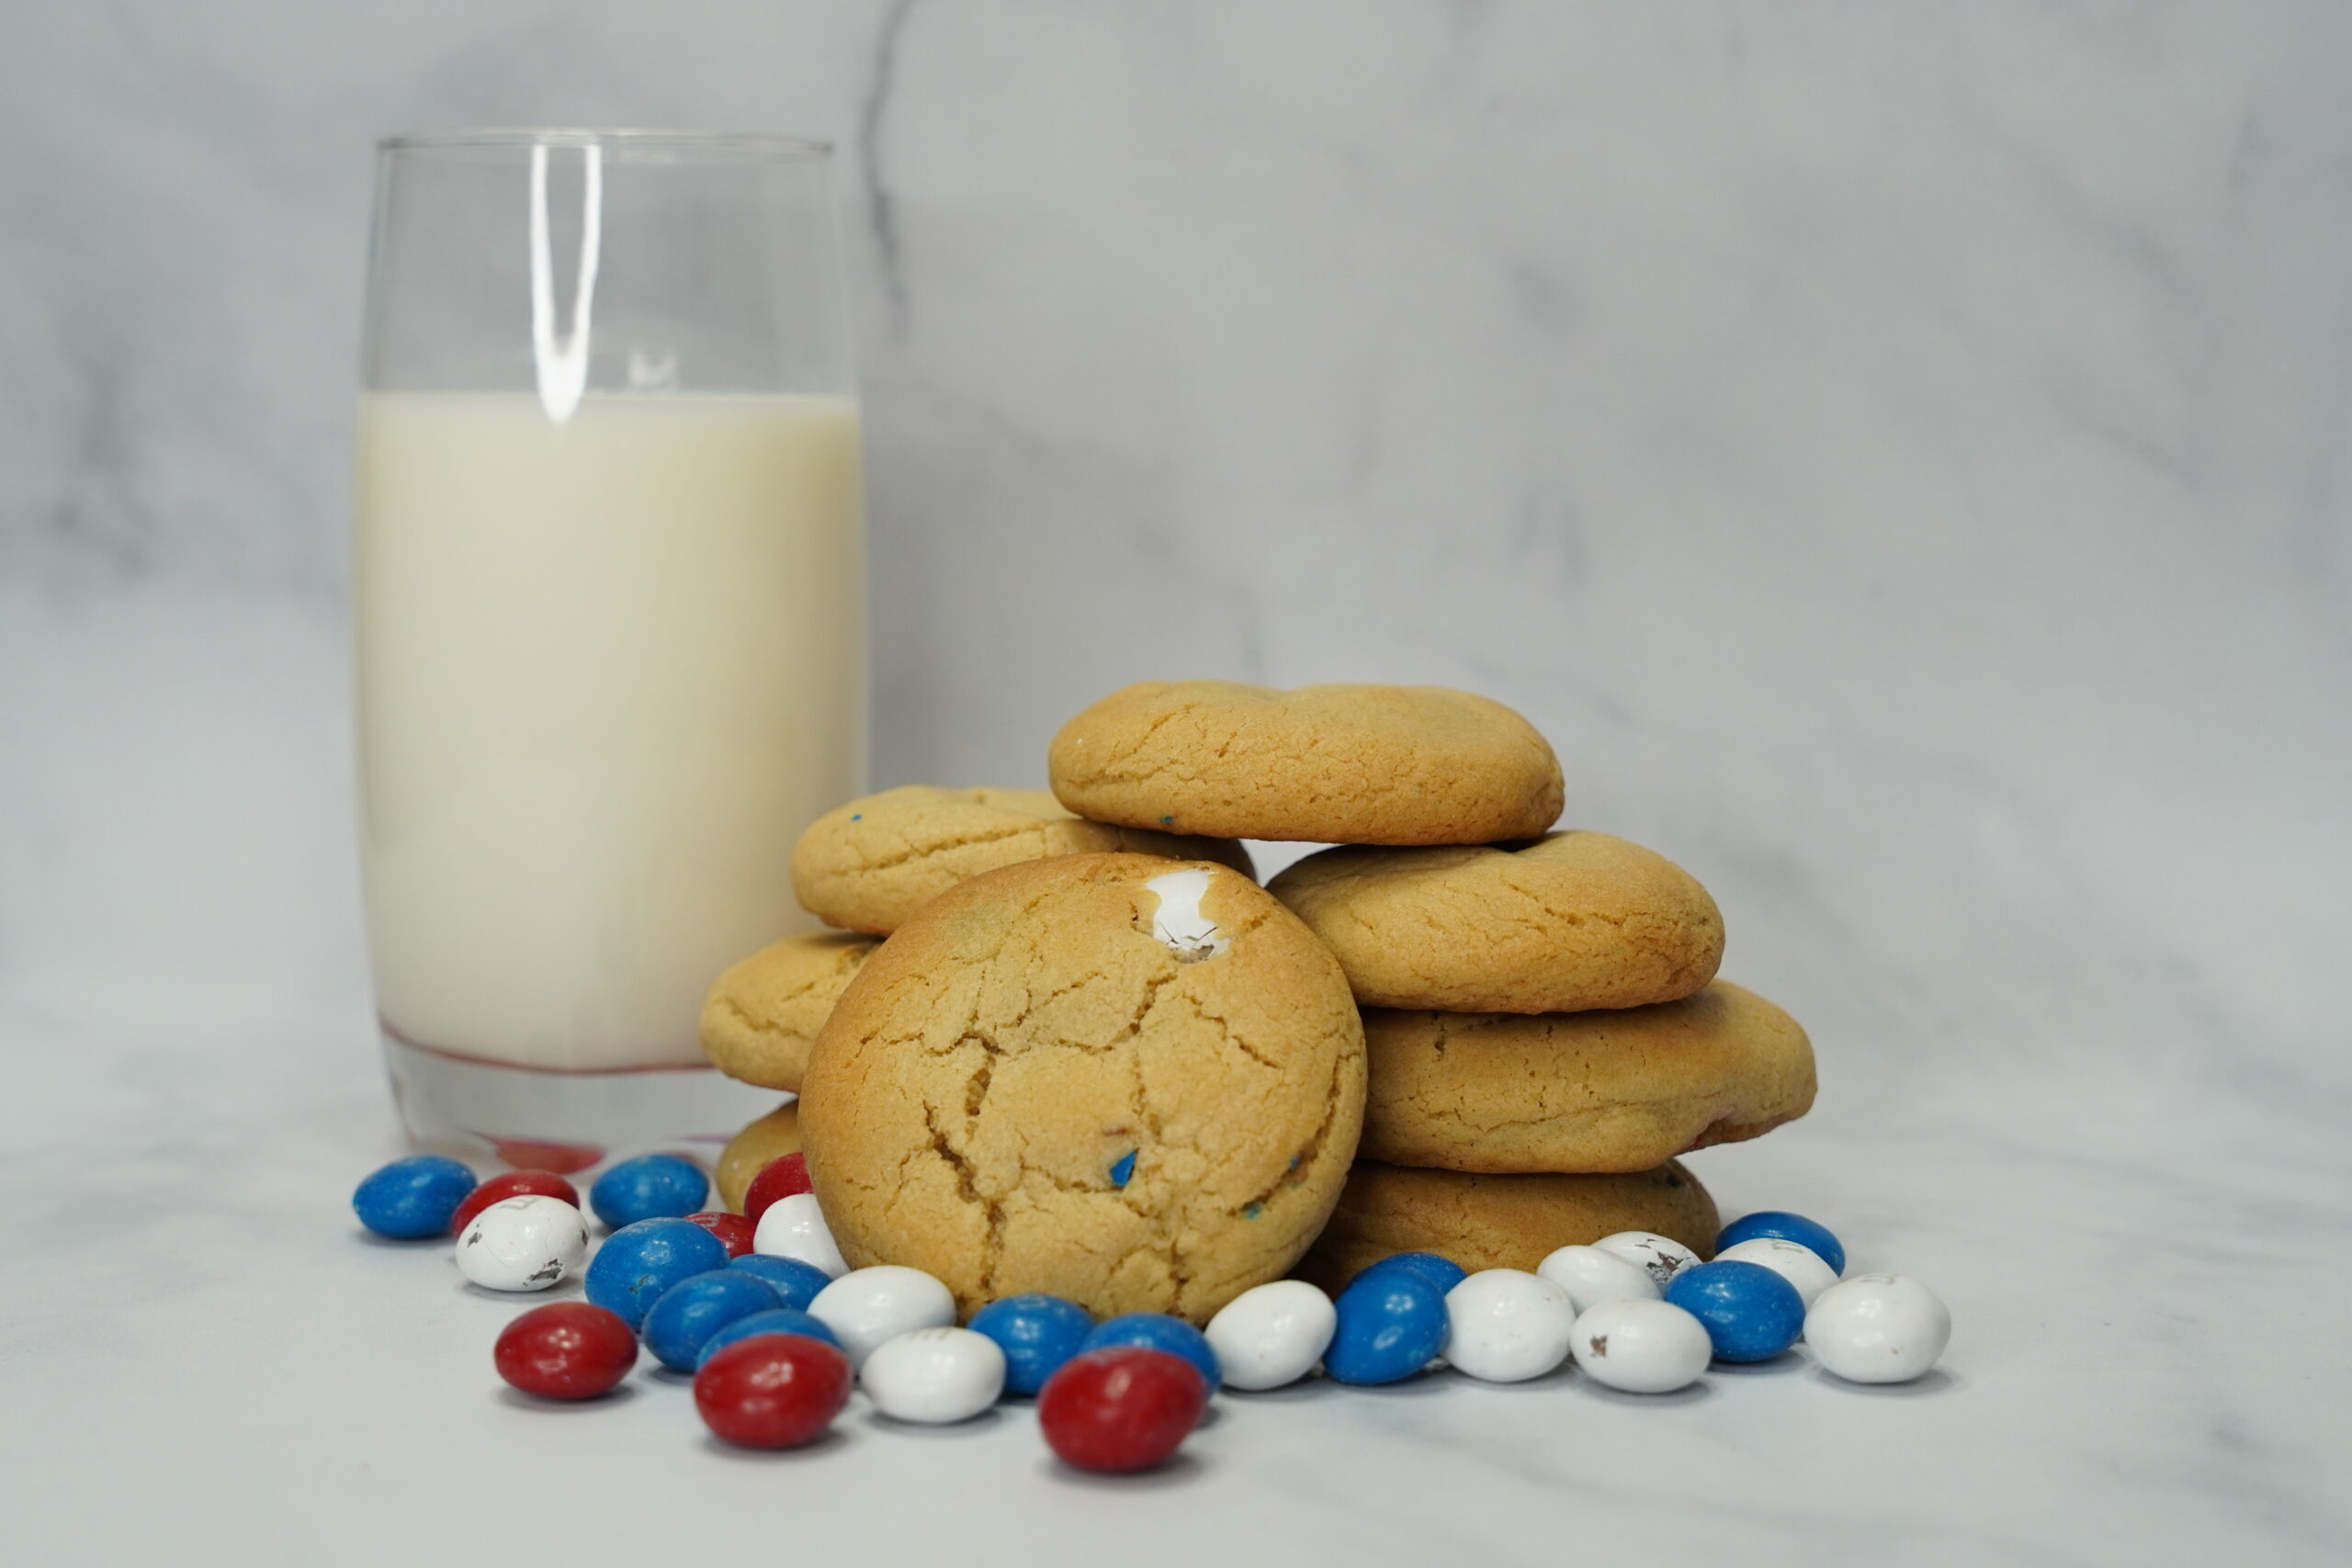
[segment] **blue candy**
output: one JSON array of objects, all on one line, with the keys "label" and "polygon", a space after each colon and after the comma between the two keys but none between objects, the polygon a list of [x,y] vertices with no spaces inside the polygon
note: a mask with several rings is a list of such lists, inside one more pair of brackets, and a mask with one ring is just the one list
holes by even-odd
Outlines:
[{"label": "blue candy", "polygon": [[705,1342],[721,1328],[741,1318],[780,1307],[778,1292],[760,1278],[729,1267],[684,1279],[662,1294],[645,1314],[642,1328],[643,1342],[664,1365],[677,1371],[694,1371]]},{"label": "blue candy", "polygon": [[695,1362],[696,1370],[725,1346],[762,1334],[804,1335],[841,1349],[840,1338],[829,1325],[803,1312],[790,1308],[773,1308],[734,1320],[715,1331],[702,1343]]},{"label": "blue candy", "polygon": [[1686,1268],[1672,1278],[1665,1292],[1665,1301],[1691,1314],[1705,1326],[1715,1359],[1736,1363],[1762,1361],[1779,1355],[1793,1344],[1803,1330],[1806,1308],[1797,1289],[1777,1272],[1757,1264],[1736,1260],[1713,1262]]},{"label": "blue candy", "polygon": [[1081,1343],[1082,1352],[1116,1347],[1136,1346],[1164,1351],[1184,1359],[1202,1374],[1211,1393],[1222,1383],[1222,1366],[1204,1335],[1192,1325],[1171,1315],[1154,1313],[1134,1313],[1114,1316],[1095,1326]]},{"label": "blue candy", "polygon": [[732,1259],[731,1268],[755,1276],[771,1285],[785,1306],[805,1311],[817,1294],[831,1282],[831,1277],[812,1264],[795,1258],[753,1253]]},{"label": "blue candy", "polygon": [[1441,1255],[1426,1252],[1406,1252],[1392,1255],[1369,1265],[1354,1277],[1357,1280],[1392,1269],[1404,1269],[1416,1274],[1436,1288],[1442,1297],[1467,1278],[1467,1271]]},{"label": "blue candy", "polygon": [[462,1163],[441,1156],[416,1155],[393,1161],[366,1177],[355,1191],[352,1201],[358,1219],[371,1233],[400,1239],[417,1239],[445,1235],[459,1205],[478,1184],[473,1172]]},{"label": "blue candy", "polygon": [[1326,1372],[1337,1382],[1359,1384],[1382,1384],[1400,1381],[1420,1371],[1442,1351],[1450,1326],[1444,1294],[1428,1276],[1413,1267],[1373,1267],[1361,1273],[1335,1301],[1338,1320],[1335,1334],[1323,1357]]},{"label": "blue candy", "polygon": [[596,1179],[589,1191],[589,1203],[599,1219],[616,1230],[651,1218],[682,1217],[700,1211],[708,1193],[708,1179],[695,1164],[676,1155],[658,1154],[640,1156],[614,1165]]},{"label": "blue candy", "polygon": [[1716,1252],[1737,1243],[1759,1237],[1783,1239],[1799,1244],[1816,1253],[1835,1274],[1843,1275],[1847,1258],[1843,1247],[1830,1231],[1806,1217],[1786,1212],[1766,1211],[1747,1214],[1724,1228],[1716,1241]]},{"label": "blue candy", "polygon": [[682,1218],[655,1218],[628,1225],[605,1239],[588,1265],[583,1283],[588,1302],[617,1314],[634,1330],[640,1325],[648,1310],[672,1287],[692,1276],[727,1268],[729,1259],[725,1245],[704,1228]]},{"label": "blue candy", "polygon": [[1005,1393],[1033,1396],[1054,1372],[1082,1349],[1094,1326],[1091,1314],[1073,1302],[1046,1293],[1028,1293],[1001,1299],[979,1309],[969,1320],[968,1327],[997,1342],[1006,1358]]}]

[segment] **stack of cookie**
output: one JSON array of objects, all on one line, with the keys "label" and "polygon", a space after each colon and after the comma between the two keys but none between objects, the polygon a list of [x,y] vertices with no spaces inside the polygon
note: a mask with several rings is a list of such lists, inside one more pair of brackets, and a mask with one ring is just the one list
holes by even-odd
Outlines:
[{"label": "stack of cookie", "polygon": [[1550,831],[1562,806],[1562,775],[1551,749],[1516,713],[1464,693],[1339,685],[1283,694],[1212,682],[1135,686],[1106,699],[1065,728],[1051,751],[1052,784],[1066,806],[1101,821],[1244,838],[1340,843],[1294,864],[1269,886],[1335,953],[1364,1013],[1369,1083],[1360,1162],[1301,1274],[1329,1288],[1394,1251],[1433,1250],[1467,1268],[1532,1268],[1551,1249],[1625,1230],[1657,1231],[1708,1256],[1718,1226],[1713,1201],[1674,1156],[1704,1145],[1754,1137],[1808,1110],[1815,1083],[1810,1043],[1792,1020],[1758,996],[1714,978],[1724,940],[1720,912],[1700,883],[1655,852],[1596,831]]}]

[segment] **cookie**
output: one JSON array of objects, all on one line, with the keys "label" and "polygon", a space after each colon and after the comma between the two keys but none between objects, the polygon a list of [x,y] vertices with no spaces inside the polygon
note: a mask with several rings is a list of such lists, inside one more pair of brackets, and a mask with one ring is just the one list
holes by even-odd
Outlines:
[{"label": "cookie", "polygon": [[797,1092],[810,1045],[843,989],[878,943],[867,937],[826,933],[785,938],[723,971],[707,994],[699,1021],[699,1040],[708,1059],[724,1074],[755,1085]]},{"label": "cookie", "polygon": [[1715,975],[1724,942],[1722,918],[1712,897],[1695,879],[1654,852],[1605,834],[1577,829],[1512,845],[1414,849],[1339,848],[1310,855],[1268,885],[1333,950],[1363,1005],[1388,1008],[1540,1013],[1633,1007],[1679,999],[1704,987]]},{"label": "cookie", "polygon": [[908,785],[854,800],[818,818],[798,840],[791,861],[795,890],[803,907],[833,926],[876,934],[891,933],[927,901],[970,875],[1021,862],[1075,852],[1136,852],[1172,858],[1212,860],[1250,875],[1253,870],[1245,849],[1227,840],[1191,837],[1080,820],[1045,791]]},{"label": "cookie", "polygon": [[800,1150],[799,1105],[795,1100],[745,1126],[724,1148],[717,1164],[715,1182],[722,1206],[730,1213],[741,1213],[747,1189],[762,1168],[773,1160]]},{"label": "cookie", "polygon": [[1815,1094],[1815,1065],[1808,1036],[1789,1014],[1742,987],[1718,980],[1682,1000],[1628,1010],[1538,1014],[1367,1010],[1368,1094],[1362,1155],[1392,1164],[1483,1173],[1643,1172],[1694,1148],[1752,1138],[1804,1113]]},{"label": "cookie", "polygon": [[1110,823],[1249,839],[1400,845],[1480,843],[1533,836],[1556,820],[1564,802],[1562,771],[1548,743],[1518,713],[1488,699],[1445,688],[1323,684],[1286,692],[1222,681],[1137,683],[1113,694],[1071,719],[1051,742],[1048,775],[1060,802],[1085,818]]},{"label": "cookie", "polygon": [[1297,919],[1255,884],[1222,865],[1119,854],[1059,856],[1000,869],[960,884],[926,906],[874,954],[837,1004],[810,1056],[800,1129],[819,1203],[849,1263],[912,1265],[946,1281],[963,1310],[1025,1291],[1062,1294],[1099,1314],[1162,1310],[1201,1322],[1243,1290],[1282,1276],[1321,1227],[1346,1178],[1360,1131],[1365,1070],[1360,1019],[1336,963]]},{"label": "cookie", "polygon": [[1559,1246],[1586,1245],[1623,1230],[1646,1230],[1670,1236],[1708,1258],[1718,1229],[1716,1206],[1698,1180],[1677,1162],[1634,1174],[1467,1174],[1359,1161],[1328,1225],[1294,1273],[1336,1293],[1363,1267],[1399,1251],[1430,1251],[1447,1258],[1469,1271],[1503,1267],[1529,1271]]}]

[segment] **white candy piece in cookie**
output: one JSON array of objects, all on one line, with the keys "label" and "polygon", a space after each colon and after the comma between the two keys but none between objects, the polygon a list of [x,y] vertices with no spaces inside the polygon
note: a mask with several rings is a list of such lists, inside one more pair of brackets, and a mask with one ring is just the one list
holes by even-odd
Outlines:
[{"label": "white candy piece in cookie", "polygon": [[1153,917],[1153,936],[1170,948],[1181,962],[1191,963],[1218,956],[1230,948],[1232,940],[1201,912],[1201,903],[1210,886],[1213,873],[1204,867],[1187,867],[1150,879],[1144,886],[1160,900]]}]

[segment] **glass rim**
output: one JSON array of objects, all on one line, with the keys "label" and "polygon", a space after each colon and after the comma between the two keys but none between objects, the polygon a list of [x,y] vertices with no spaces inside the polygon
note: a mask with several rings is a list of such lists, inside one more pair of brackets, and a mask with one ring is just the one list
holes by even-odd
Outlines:
[{"label": "glass rim", "polygon": [[608,142],[637,145],[755,152],[797,158],[823,158],[836,151],[833,141],[793,133],[663,128],[522,127],[484,127],[397,134],[379,138],[375,145],[381,153],[582,145]]}]

